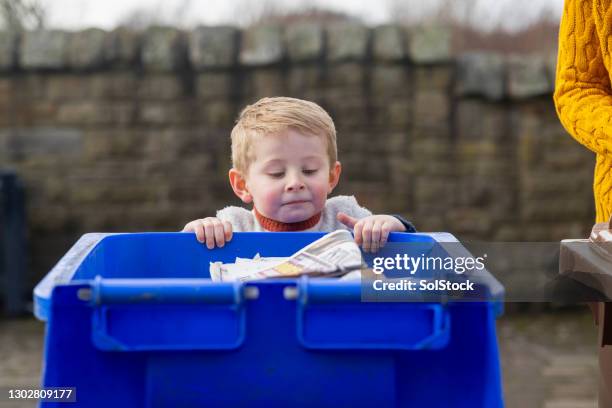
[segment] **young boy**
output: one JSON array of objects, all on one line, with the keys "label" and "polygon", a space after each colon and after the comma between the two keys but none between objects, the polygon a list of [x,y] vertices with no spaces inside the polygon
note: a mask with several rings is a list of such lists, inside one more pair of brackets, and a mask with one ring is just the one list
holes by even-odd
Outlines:
[{"label": "young boy", "polygon": [[232,231],[333,231],[337,229],[353,229],[356,243],[362,246],[364,251],[375,252],[386,243],[389,233],[393,231],[415,232],[414,226],[399,216],[375,215],[359,205],[353,196],[339,196],[327,198],[339,181],[342,166],[337,160],[336,131],[331,117],[319,106],[312,102],[286,97],[262,98],[244,109],[231,133],[233,166],[229,172],[229,180],[234,193],[246,204],[253,204],[253,210],[230,206],[218,211],[216,216],[192,221],[185,225],[183,232],[195,232],[199,242],[205,242],[208,248],[221,247],[232,238]]}]

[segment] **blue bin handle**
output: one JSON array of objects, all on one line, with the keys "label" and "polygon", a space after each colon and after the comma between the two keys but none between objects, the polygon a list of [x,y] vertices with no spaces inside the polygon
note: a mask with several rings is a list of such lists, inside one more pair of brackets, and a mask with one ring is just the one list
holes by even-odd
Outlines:
[{"label": "blue bin handle", "polygon": [[83,300],[87,300],[93,309],[92,320],[92,342],[98,349],[106,351],[156,351],[179,350],[231,350],[240,347],[244,341],[246,328],[244,300],[251,297],[248,290],[252,289],[239,282],[231,283],[213,283],[208,279],[102,279],[98,275],[86,290],[76,294]]},{"label": "blue bin handle", "polygon": [[91,305],[115,304],[170,303],[180,304],[191,303],[226,304],[239,304],[243,302],[245,286],[239,282],[227,283],[214,283],[209,279],[103,279],[97,275],[91,286]]},{"label": "blue bin handle", "polygon": [[[361,302],[361,284],[357,282],[342,282],[325,279],[309,279],[305,277],[298,281],[294,296],[286,296],[293,291],[285,291],[286,299],[294,298],[297,302],[297,338],[302,346],[312,349],[358,350],[362,349],[379,350],[410,350],[439,349],[446,346],[450,338],[450,315],[445,304],[428,302],[413,302],[395,303],[367,302]],[[399,329],[393,325],[398,319],[405,322],[404,329]],[[414,330],[406,328],[414,324]],[[387,309],[380,314],[381,307]]]}]

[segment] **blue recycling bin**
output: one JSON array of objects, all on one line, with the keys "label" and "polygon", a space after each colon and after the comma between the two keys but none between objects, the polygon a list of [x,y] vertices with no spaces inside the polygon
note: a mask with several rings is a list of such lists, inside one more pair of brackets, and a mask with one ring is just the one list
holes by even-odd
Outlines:
[{"label": "blue recycling bin", "polygon": [[[76,407],[236,407],[241,406],[292,407],[503,407],[503,402],[495,323],[502,310],[503,288],[487,271],[474,278],[487,292],[486,301],[363,302],[360,282],[320,278],[278,279],[244,282],[212,282],[209,278],[210,261],[234,262],[235,257],[288,256],[324,235],[320,233],[250,233],[235,233],[232,242],[210,251],[187,233],[85,234],[34,289],[36,317],[46,322],[42,387],[76,387]],[[392,233],[388,244],[379,255],[392,256],[399,243],[419,242],[427,244],[457,240],[447,233],[417,234]],[[60,402],[40,402],[43,407],[66,406]],[[364,258],[371,263],[372,254]]]}]

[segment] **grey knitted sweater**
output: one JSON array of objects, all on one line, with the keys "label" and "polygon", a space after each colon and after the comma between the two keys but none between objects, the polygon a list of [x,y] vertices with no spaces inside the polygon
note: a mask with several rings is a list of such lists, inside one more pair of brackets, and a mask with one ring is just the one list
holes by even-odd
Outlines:
[{"label": "grey knitted sweater", "polygon": [[[316,225],[303,231],[320,231],[329,232],[341,229],[345,229],[350,230],[347,226],[338,221],[336,217],[339,212],[343,212],[350,216],[359,219],[372,215],[369,210],[359,205],[354,196],[335,196],[327,200],[321,215],[320,219]],[[221,220],[230,222],[234,232],[262,231],[266,231],[257,220],[253,210],[248,210],[242,207],[228,206],[218,211],[216,217]]]}]

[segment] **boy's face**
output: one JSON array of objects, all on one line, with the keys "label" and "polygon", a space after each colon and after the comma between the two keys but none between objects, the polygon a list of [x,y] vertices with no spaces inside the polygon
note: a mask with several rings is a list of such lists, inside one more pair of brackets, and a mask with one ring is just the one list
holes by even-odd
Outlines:
[{"label": "boy's face", "polygon": [[322,211],[328,195],[337,184],[340,172],[340,163],[336,162],[331,170],[326,149],[326,143],[323,137],[302,134],[298,131],[290,129],[281,134],[260,137],[254,142],[253,151],[255,159],[250,165],[244,181],[245,195],[237,194],[246,202],[253,201],[254,205],[261,214],[277,221],[288,223],[303,221]]}]

